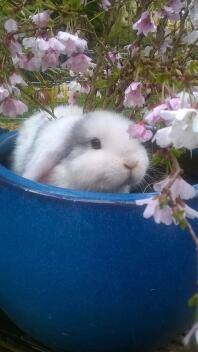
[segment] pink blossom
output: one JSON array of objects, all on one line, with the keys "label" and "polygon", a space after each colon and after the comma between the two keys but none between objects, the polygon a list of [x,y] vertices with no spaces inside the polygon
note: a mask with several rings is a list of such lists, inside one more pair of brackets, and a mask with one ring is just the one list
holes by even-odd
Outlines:
[{"label": "pink blossom", "polygon": [[[167,110],[176,110],[180,108],[181,104],[181,98],[179,97],[174,98],[170,97],[166,98],[164,103],[157,106],[147,115],[144,118],[145,121],[150,124],[155,125],[160,119],[163,120],[163,118],[161,114],[162,111]],[[168,124],[168,120],[164,120],[167,122]]]},{"label": "pink blossom", "polygon": [[9,96],[9,91],[2,86],[0,86],[0,102],[1,102],[6,98]]},{"label": "pink blossom", "polygon": [[35,47],[36,43],[36,40],[39,40],[39,38],[33,37],[29,37],[27,38],[23,38],[23,41],[22,42],[25,49],[26,49],[30,48]]},{"label": "pink blossom", "polygon": [[57,35],[57,39],[61,41],[61,43],[63,43],[65,47],[64,49],[64,53],[69,56],[73,55],[71,54],[83,53],[87,47],[87,41],[78,37],[78,36],[70,34],[71,33],[59,31]]},{"label": "pink blossom", "polygon": [[172,98],[170,97],[165,99],[165,104],[167,105],[167,109],[170,110],[178,110],[181,106],[181,99],[178,97]]},{"label": "pink blossom", "polygon": [[155,32],[156,30],[156,26],[151,21],[150,15],[148,11],[144,11],[146,12],[143,12],[140,18],[137,22],[133,24],[133,29],[138,31],[138,35],[139,34],[143,33],[146,37],[149,32]]},{"label": "pink blossom", "polygon": [[171,0],[167,3],[168,4],[164,6],[161,11],[159,11],[157,15],[161,17],[166,17],[172,21],[174,22],[180,19],[180,15],[179,15],[183,6],[181,0]]},{"label": "pink blossom", "polygon": [[20,68],[30,71],[39,71],[41,67],[41,58],[35,57],[34,56],[30,57],[27,56],[23,54],[24,55],[18,55],[17,57],[13,58],[13,61],[14,65]]},{"label": "pink blossom", "polygon": [[197,211],[190,207],[186,204],[185,203],[183,210],[184,208],[184,214],[187,218],[192,219],[198,218],[198,211]]},{"label": "pink blossom", "polygon": [[54,37],[50,37],[48,41],[46,41],[47,48],[43,49],[46,50],[52,49],[53,50],[61,53],[64,52],[65,48],[65,47],[59,40]]},{"label": "pink blossom", "polygon": [[17,22],[15,20],[11,19],[7,20],[4,24],[4,27],[7,32],[9,33],[17,31],[18,27]]},{"label": "pink blossom", "polygon": [[11,84],[11,85],[15,85],[20,84],[25,86],[27,85],[26,83],[21,76],[15,73],[14,73],[10,76],[9,80]]},{"label": "pink blossom", "polygon": [[24,103],[17,99],[12,97],[8,97],[1,103],[0,108],[0,113],[8,117],[16,117],[16,116],[24,113],[28,111],[28,109],[26,105]]},{"label": "pink blossom", "polygon": [[101,6],[105,11],[109,11],[108,10],[111,5],[110,1],[108,0],[101,0]]},{"label": "pink blossom", "polygon": [[160,113],[162,110],[166,110],[167,109],[167,105],[166,104],[162,104],[157,106],[149,113],[149,114],[144,117],[144,120],[148,123],[154,125],[159,121],[160,117]]},{"label": "pink blossom", "polygon": [[144,105],[145,101],[145,100],[141,93],[141,86],[142,86],[141,82],[133,81],[125,91],[125,93],[124,106],[129,107],[133,107],[138,106],[140,107]]},{"label": "pink blossom", "polygon": [[196,192],[193,186],[192,186],[188,183],[180,176],[177,177],[173,183],[171,182],[173,177],[169,176],[163,180],[159,182],[154,184],[154,190],[158,192],[160,192],[165,188],[167,187],[169,183],[172,183],[172,185],[169,188],[171,195],[173,199],[174,200],[179,197],[182,199],[187,200],[192,198],[195,197],[196,193]]},{"label": "pink blossom", "polygon": [[159,201],[159,197],[157,197],[153,198],[145,199],[141,200],[137,200],[136,203],[138,205],[145,205],[146,203],[146,207],[144,211],[143,215],[145,218],[149,218],[153,216],[154,219],[157,224],[162,223],[166,225],[170,225],[173,223],[172,212],[171,208],[167,205],[161,207]]},{"label": "pink blossom", "polygon": [[71,82],[67,84],[67,86],[70,92],[75,92],[73,93],[79,92],[87,94],[90,92],[90,88],[87,84],[87,86],[83,86],[78,82],[75,80],[71,81]]},{"label": "pink blossom", "polygon": [[18,54],[22,54],[22,46],[19,42],[11,40],[9,47],[11,54],[13,57],[17,55]]},{"label": "pink blossom", "polygon": [[76,54],[78,55],[73,55],[64,63],[63,63],[62,67],[68,66],[66,67],[74,72],[78,72],[85,73],[91,64],[91,58],[87,56],[84,54]]},{"label": "pink blossom", "polygon": [[118,68],[121,68],[122,67],[121,62],[121,58],[122,58],[120,54],[119,53],[115,51],[110,51],[112,52],[108,52],[108,54],[107,54],[112,63],[117,65]]},{"label": "pink blossom", "polygon": [[41,12],[35,15],[31,16],[32,21],[39,27],[45,27],[47,26],[50,19],[50,13],[47,9],[46,11]]},{"label": "pink blossom", "polygon": [[141,142],[145,142],[151,139],[153,135],[153,133],[149,130],[146,129],[144,124],[141,122],[139,123],[135,123],[130,125],[127,131],[129,134],[130,138],[136,138]]},{"label": "pink blossom", "polygon": [[52,50],[48,50],[42,58],[41,64],[42,68],[43,72],[44,71],[50,67],[55,67],[59,65],[59,53],[55,52],[57,51]]}]

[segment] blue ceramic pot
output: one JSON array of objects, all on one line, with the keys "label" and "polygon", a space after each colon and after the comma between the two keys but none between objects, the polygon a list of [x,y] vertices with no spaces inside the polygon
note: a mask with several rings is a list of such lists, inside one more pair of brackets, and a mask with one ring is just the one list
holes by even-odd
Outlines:
[{"label": "blue ceramic pot", "polygon": [[[156,225],[152,219],[146,221],[142,216],[142,208],[134,204],[135,199],[146,198],[141,194],[100,194],[62,189],[33,182],[17,176],[2,165],[0,171],[0,306],[19,327],[40,341],[60,351],[77,352],[106,352],[147,351],[165,341],[178,332],[182,331],[191,324],[192,313],[186,303],[195,290],[195,258],[194,247],[188,235],[177,227]],[[2,164],[6,163],[14,143],[15,133],[7,133],[0,139],[0,157]]]}]

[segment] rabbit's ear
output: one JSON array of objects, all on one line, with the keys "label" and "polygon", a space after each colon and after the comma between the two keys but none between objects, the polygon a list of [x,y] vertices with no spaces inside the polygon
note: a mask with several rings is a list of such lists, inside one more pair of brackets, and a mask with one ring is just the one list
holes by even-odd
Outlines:
[{"label": "rabbit's ear", "polygon": [[43,134],[40,135],[39,140],[35,142],[36,146],[34,151],[32,155],[26,164],[26,166],[22,175],[24,177],[35,181],[39,181],[47,176],[55,166],[68,156],[73,148],[74,144],[72,133],[74,127],[78,124],[78,120],[76,117],[72,122],[68,123],[66,119],[60,121],[55,121],[53,125],[48,125]]},{"label": "rabbit's ear", "polygon": [[37,151],[29,161],[26,166],[25,169],[24,173],[21,175],[24,177],[30,179],[34,181],[38,181],[45,177],[50,171],[57,163],[60,159],[60,152],[57,150],[53,151],[46,151],[45,153],[41,153],[41,151]]}]

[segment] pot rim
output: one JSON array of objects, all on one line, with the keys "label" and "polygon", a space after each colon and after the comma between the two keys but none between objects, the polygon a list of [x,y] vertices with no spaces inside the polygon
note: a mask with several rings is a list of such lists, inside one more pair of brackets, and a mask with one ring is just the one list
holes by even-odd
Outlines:
[{"label": "pot rim", "polygon": [[[123,203],[125,204],[130,203],[134,203],[136,200],[150,198],[157,194],[157,192],[143,193],[107,193],[97,192],[83,191],[77,190],[58,187],[37,182],[29,180],[21,176],[16,175],[16,174],[8,169],[4,166],[0,164],[0,186],[3,185],[11,186],[17,188],[26,192],[33,193],[39,196],[43,196],[52,198],[56,198],[75,201],[94,203]],[[1,145],[16,136],[17,132],[16,131],[12,132],[6,132],[0,136],[0,149]],[[198,185],[194,185],[196,191],[198,191]]]}]

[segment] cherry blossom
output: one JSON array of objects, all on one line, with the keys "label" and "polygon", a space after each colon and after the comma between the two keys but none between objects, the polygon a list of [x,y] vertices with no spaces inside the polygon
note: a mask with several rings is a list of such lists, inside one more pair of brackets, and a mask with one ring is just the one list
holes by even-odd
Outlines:
[{"label": "cherry blossom", "polygon": [[140,82],[135,81],[131,83],[125,91],[124,106],[129,107],[133,107],[138,106],[140,107],[144,105],[145,101],[145,100],[141,93],[141,86],[142,86],[141,82]]},{"label": "cherry blossom", "polygon": [[108,0],[101,0],[101,6],[106,12],[108,10],[111,5],[110,1]]},{"label": "cherry blossom", "polygon": [[9,96],[9,91],[5,88],[2,86],[0,86],[0,102],[1,102],[6,98]]},{"label": "cherry blossom", "polygon": [[44,71],[48,69],[50,67],[55,67],[59,66],[59,53],[57,51],[50,49],[51,50],[47,50],[43,56],[41,61],[41,65],[42,71]]},{"label": "cherry blossom", "polygon": [[85,87],[80,84],[80,83],[75,80],[71,81],[71,82],[67,84],[67,86],[69,90],[70,91],[75,92],[84,93],[88,94],[90,90],[90,87],[88,85]]},{"label": "cherry blossom", "polygon": [[5,21],[4,26],[5,30],[9,33],[17,31],[18,27],[17,22],[14,20],[12,19],[8,19],[10,20]]},{"label": "cherry blossom", "polygon": [[47,26],[50,19],[50,13],[47,9],[46,11],[41,12],[35,15],[31,16],[30,17],[36,26],[37,25],[39,27],[45,27]]},{"label": "cherry blossom", "polygon": [[180,108],[182,104],[181,98],[179,97],[177,97],[173,98],[169,97],[165,99],[164,103],[161,104],[152,109],[151,112],[145,115],[144,120],[148,123],[154,125],[161,119],[162,119],[162,116],[160,115],[161,111],[168,110],[176,110]]},{"label": "cherry blossom", "polygon": [[11,54],[12,57],[14,57],[19,54],[22,54],[23,50],[22,45],[17,41],[11,40],[10,43],[9,47]]},{"label": "cherry blossom", "polygon": [[143,215],[146,219],[152,217],[153,217],[155,221],[157,224],[162,223],[166,225],[170,225],[173,223],[172,212],[171,208],[167,205],[161,206],[159,201],[159,197],[152,197],[154,198],[150,198],[136,201],[136,204],[141,206],[142,205],[146,205]]},{"label": "cherry blossom", "polygon": [[120,61],[122,57],[121,57],[120,53],[119,53],[115,51],[110,51],[112,52],[108,52],[108,54],[107,54],[112,63],[117,65],[118,68],[121,68],[122,66]]},{"label": "cherry blossom", "polygon": [[0,106],[0,113],[8,117],[15,117],[28,111],[28,109],[26,105],[21,101],[13,97],[6,97],[8,98],[4,99]]},{"label": "cherry blossom", "polygon": [[180,14],[181,10],[183,7],[183,2],[182,4],[181,0],[170,0],[162,9],[162,10],[158,12],[158,16],[162,17],[166,17],[173,22],[178,21],[180,18]]},{"label": "cherry blossom", "polygon": [[198,211],[197,211],[190,207],[186,204],[185,203],[183,210],[184,208],[184,216],[185,216],[190,219],[193,219],[198,218]]},{"label": "cherry blossom", "polygon": [[194,109],[186,108],[182,109],[179,109],[175,111],[163,111],[160,113],[164,120],[165,119],[166,119],[170,121],[172,120],[172,124],[171,129],[169,136],[174,147],[179,149],[180,148],[184,147],[191,150],[192,149],[198,147],[198,110]]},{"label": "cherry blossom", "polygon": [[158,145],[162,148],[167,148],[165,147],[171,146],[172,142],[172,139],[170,135],[172,130],[172,127],[170,126],[168,127],[162,128],[157,131],[152,140],[153,142],[156,141],[157,145]]},{"label": "cherry blossom", "polygon": [[24,86],[28,85],[27,84],[20,75],[19,75],[15,73],[13,73],[9,78],[9,80],[11,84],[11,85],[15,85],[20,84]]},{"label": "cherry blossom", "polygon": [[136,138],[141,142],[145,142],[151,139],[153,135],[153,133],[145,127],[144,123],[140,122],[141,123],[134,123],[130,125],[127,131],[131,139],[132,138]]},{"label": "cherry blossom", "polygon": [[39,71],[41,67],[42,61],[41,63],[41,58],[35,57],[31,55],[29,56],[27,56],[23,54],[22,55],[18,55],[13,58],[13,61],[14,65],[20,68],[24,69],[28,71]]},{"label": "cherry blossom", "polygon": [[156,30],[156,26],[151,21],[150,15],[148,11],[144,11],[146,12],[143,12],[139,20],[133,24],[133,29],[138,31],[138,34],[142,34],[142,33],[146,36],[151,32],[155,32]]},{"label": "cherry blossom", "polygon": [[62,43],[64,44],[64,52],[66,55],[71,56],[72,54],[83,53],[87,48],[87,41],[78,37],[77,35],[73,35],[67,32],[65,32],[59,31],[57,35],[57,39]]},{"label": "cherry blossom", "polygon": [[92,59],[84,54],[76,54],[78,55],[73,55],[64,63],[63,63],[62,67],[66,67],[74,72],[78,72],[85,73],[91,64]]},{"label": "cherry blossom", "polygon": [[153,109],[148,115],[146,114],[144,118],[145,121],[150,124],[154,125],[159,121],[160,117],[160,112],[167,109],[167,105],[165,104],[161,104],[159,105],[154,108]]},{"label": "cherry blossom", "polygon": [[158,192],[160,192],[170,184],[169,190],[173,199],[174,200],[179,197],[182,199],[187,200],[192,198],[196,196],[196,193],[195,188],[188,183],[180,176],[178,176],[174,181],[173,177],[169,176],[163,180],[159,182],[154,184],[154,190]]}]

